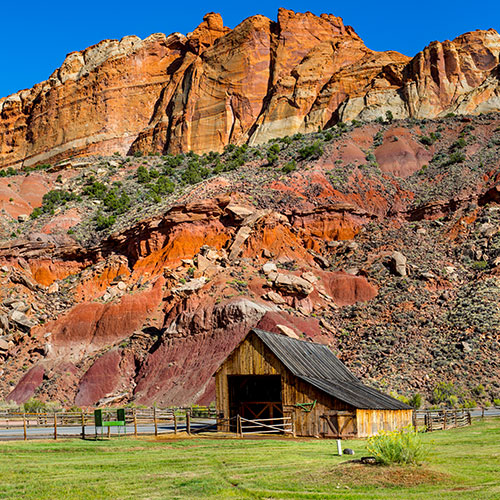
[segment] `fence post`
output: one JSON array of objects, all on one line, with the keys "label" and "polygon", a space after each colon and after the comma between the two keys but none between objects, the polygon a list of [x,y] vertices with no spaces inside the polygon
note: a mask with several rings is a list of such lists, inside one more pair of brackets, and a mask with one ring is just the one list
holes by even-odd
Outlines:
[{"label": "fence post", "polygon": [[177,419],[175,409],[173,411],[174,428],[174,434],[177,434]]},{"label": "fence post", "polygon": [[137,437],[137,423],[136,410],[134,407],[133,411],[133,415],[134,431],[134,436]]},{"label": "fence post", "polygon": [[417,416],[416,411],[414,408],[412,415],[412,424],[415,430],[416,428],[417,430]]},{"label": "fence post", "polygon": [[468,419],[468,425],[471,425],[471,413],[469,409],[467,413]]},{"label": "fence post", "polygon": [[191,414],[189,409],[186,409],[186,430],[188,435],[192,434],[191,433]]},{"label": "fence post", "polygon": [[482,410],[481,418],[484,419],[484,412],[485,410],[483,405]]},{"label": "fence post", "polygon": [[82,435],[82,439],[85,440],[85,415],[83,409],[81,412],[81,417]]},{"label": "fence post", "polygon": [[433,429],[433,419],[432,412],[430,412],[428,416],[429,416],[429,429],[432,433]]},{"label": "fence post", "polygon": [[447,411],[445,408],[443,416],[443,430],[446,430],[447,418]]},{"label": "fence post", "polygon": [[242,436],[243,438],[243,434],[241,422],[241,418],[239,414],[237,416],[237,432],[241,438]]},{"label": "fence post", "polygon": [[154,406],[153,409],[154,427],[155,436],[159,435],[158,434],[157,420],[156,413],[156,406]]},{"label": "fence post", "polygon": [[27,414],[23,413],[23,424],[24,436],[24,440],[27,440],[27,430],[26,419],[26,415]]},{"label": "fence post", "polygon": [[54,440],[57,440],[57,415],[54,411]]}]

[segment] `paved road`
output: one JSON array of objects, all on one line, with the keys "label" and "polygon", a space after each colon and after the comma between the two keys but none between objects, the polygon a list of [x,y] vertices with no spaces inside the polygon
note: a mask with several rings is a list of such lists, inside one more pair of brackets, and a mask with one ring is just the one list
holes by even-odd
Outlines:
[{"label": "paved road", "polygon": [[[32,427],[27,429],[27,435],[28,439],[36,439],[53,438],[54,434],[54,428],[50,427]],[[194,422],[191,422],[191,432],[216,430],[216,420],[210,419],[198,419]],[[23,439],[24,435],[22,426],[14,428],[6,429],[0,429],[0,440],[16,440]],[[81,437],[82,426],[58,426],[58,437],[62,438],[67,437]],[[154,425],[137,425],[138,434],[154,434]],[[167,433],[174,433],[174,425],[158,425],[158,433],[162,434]],[[86,425],[85,428],[85,434],[89,439],[94,438],[95,434],[95,427]],[[124,435],[124,431],[123,427],[111,427],[111,436],[117,436],[120,431],[120,435]],[[126,435],[134,435],[134,425],[126,425]],[[186,430],[185,423],[179,423],[177,428],[178,432],[182,432]],[[103,428],[103,434],[105,438],[107,435],[107,428]]]}]

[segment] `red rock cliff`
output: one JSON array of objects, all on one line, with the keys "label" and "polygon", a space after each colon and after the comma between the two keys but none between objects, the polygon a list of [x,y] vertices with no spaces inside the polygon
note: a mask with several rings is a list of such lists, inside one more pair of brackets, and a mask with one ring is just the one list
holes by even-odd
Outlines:
[{"label": "red rock cliff", "polygon": [[396,118],[433,117],[451,112],[474,113],[500,110],[499,58],[500,37],[495,30],[469,32],[452,41],[434,42],[412,59],[393,51],[375,52],[367,48],[351,27],[344,26],[342,19],[331,15],[300,14],[280,8],[276,23],[260,15],[248,18],[232,30],[223,26],[220,15],[212,13],[206,15],[199,27],[186,36],[176,33],[170,35],[154,34],[144,40],[131,36],[118,40],[106,40],[83,51],[69,54],[61,67],[46,81],[0,100],[0,166],[18,166],[57,161],[73,155],[137,151],[175,152],[192,150],[198,153],[221,149],[228,143],[262,143],[274,137],[316,130],[340,120],[374,119],[390,110]]}]

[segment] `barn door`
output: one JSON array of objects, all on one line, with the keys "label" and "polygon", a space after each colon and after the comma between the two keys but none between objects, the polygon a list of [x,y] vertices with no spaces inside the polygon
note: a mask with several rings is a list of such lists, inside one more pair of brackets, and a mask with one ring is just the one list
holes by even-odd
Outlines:
[{"label": "barn door", "polygon": [[324,437],[340,438],[347,437],[352,437],[357,435],[357,428],[356,413],[348,411],[330,411],[319,416],[323,424],[323,433]]}]

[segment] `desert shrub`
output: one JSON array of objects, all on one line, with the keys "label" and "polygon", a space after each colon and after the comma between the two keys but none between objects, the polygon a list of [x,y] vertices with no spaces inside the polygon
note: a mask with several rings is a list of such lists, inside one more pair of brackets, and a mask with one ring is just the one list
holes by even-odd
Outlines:
[{"label": "desert shrub", "polygon": [[31,398],[23,404],[23,409],[25,413],[36,413],[53,412],[60,408],[58,405],[53,403],[46,403],[35,398]]},{"label": "desert shrub", "polygon": [[31,217],[33,219],[37,217],[43,213],[53,213],[55,208],[65,205],[69,201],[77,200],[78,198],[74,193],[70,193],[64,190],[51,190],[43,196],[42,202],[42,206],[32,212]]},{"label": "desert shrub", "polygon": [[141,183],[142,184],[148,183],[150,180],[150,175],[148,171],[143,165],[139,166],[136,172],[137,182]]},{"label": "desert shrub", "polygon": [[174,168],[179,167],[183,162],[183,156],[181,155],[169,155],[165,157],[165,162],[164,166]]},{"label": "desert shrub", "polygon": [[112,226],[116,221],[116,216],[112,215],[107,216],[101,213],[98,213],[95,218],[96,227],[98,231],[106,229]]},{"label": "desert shrub", "polygon": [[0,170],[0,177],[4,177],[16,175],[19,172],[12,167],[7,167],[9,168]]},{"label": "desert shrub", "polygon": [[157,179],[155,183],[151,187],[151,192],[158,195],[162,195],[169,194],[173,193],[175,189],[175,185],[170,178],[163,176]]},{"label": "desert shrub", "polygon": [[464,138],[462,137],[461,137],[451,145],[451,149],[454,150],[461,149],[465,147],[466,146],[466,142]]},{"label": "desert shrub", "polygon": [[434,133],[435,132],[431,132],[428,136],[420,136],[419,139],[420,142],[425,145],[433,145],[441,136],[442,135],[438,132]]},{"label": "desert shrub", "polygon": [[106,185],[100,182],[93,181],[93,177],[90,183],[83,189],[83,194],[92,198],[99,199],[103,199],[107,193],[107,189]]},{"label": "desert shrub", "polygon": [[279,158],[277,154],[275,152],[269,151],[267,153],[267,161],[269,165],[273,165],[276,164]]},{"label": "desert shrub", "polygon": [[448,166],[465,161],[466,157],[463,153],[459,151],[454,151],[442,164],[442,166]]},{"label": "desert shrub", "polygon": [[321,141],[317,140],[312,144],[304,147],[299,150],[299,154],[302,159],[316,159],[320,157],[323,153],[323,149]]},{"label": "desert shrub", "polygon": [[119,193],[117,188],[112,188],[114,189],[109,190],[104,199],[104,204],[107,209],[114,214],[117,215],[125,213],[130,207],[131,201],[128,195],[124,192]]},{"label": "desert shrub", "polygon": [[472,263],[473,270],[474,269],[479,270],[483,270],[487,268],[488,266],[488,262],[484,260],[480,260],[482,261],[476,261]]},{"label": "desert shrub", "polygon": [[378,463],[386,465],[397,463],[398,464],[418,464],[427,456],[427,451],[422,441],[420,433],[411,425],[399,431],[394,431],[390,432],[382,431],[368,439],[367,448],[368,452],[374,456]]},{"label": "desert shrub", "polygon": [[386,119],[388,123],[392,123],[394,119],[394,117],[392,111],[388,110],[387,109],[385,116],[386,114]]},{"label": "desert shrub", "polygon": [[289,162],[282,167],[282,172],[286,174],[290,173],[296,170],[296,164],[295,160],[293,160]]},{"label": "desert shrub", "polygon": [[384,135],[382,131],[378,131],[373,138],[375,147],[377,147],[383,144],[383,135]]},{"label": "desert shrub", "polygon": [[423,399],[421,394],[417,393],[415,393],[409,400],[409,405],[416,409],[420,408],[422,405]]},{"label": "desert shrub", "polygon": [[431,402],[438,405],[441,404],[447,404],[450,406],[455,406],[458,402],[457,390],[453,383],[439,382],[433,390]]}]

